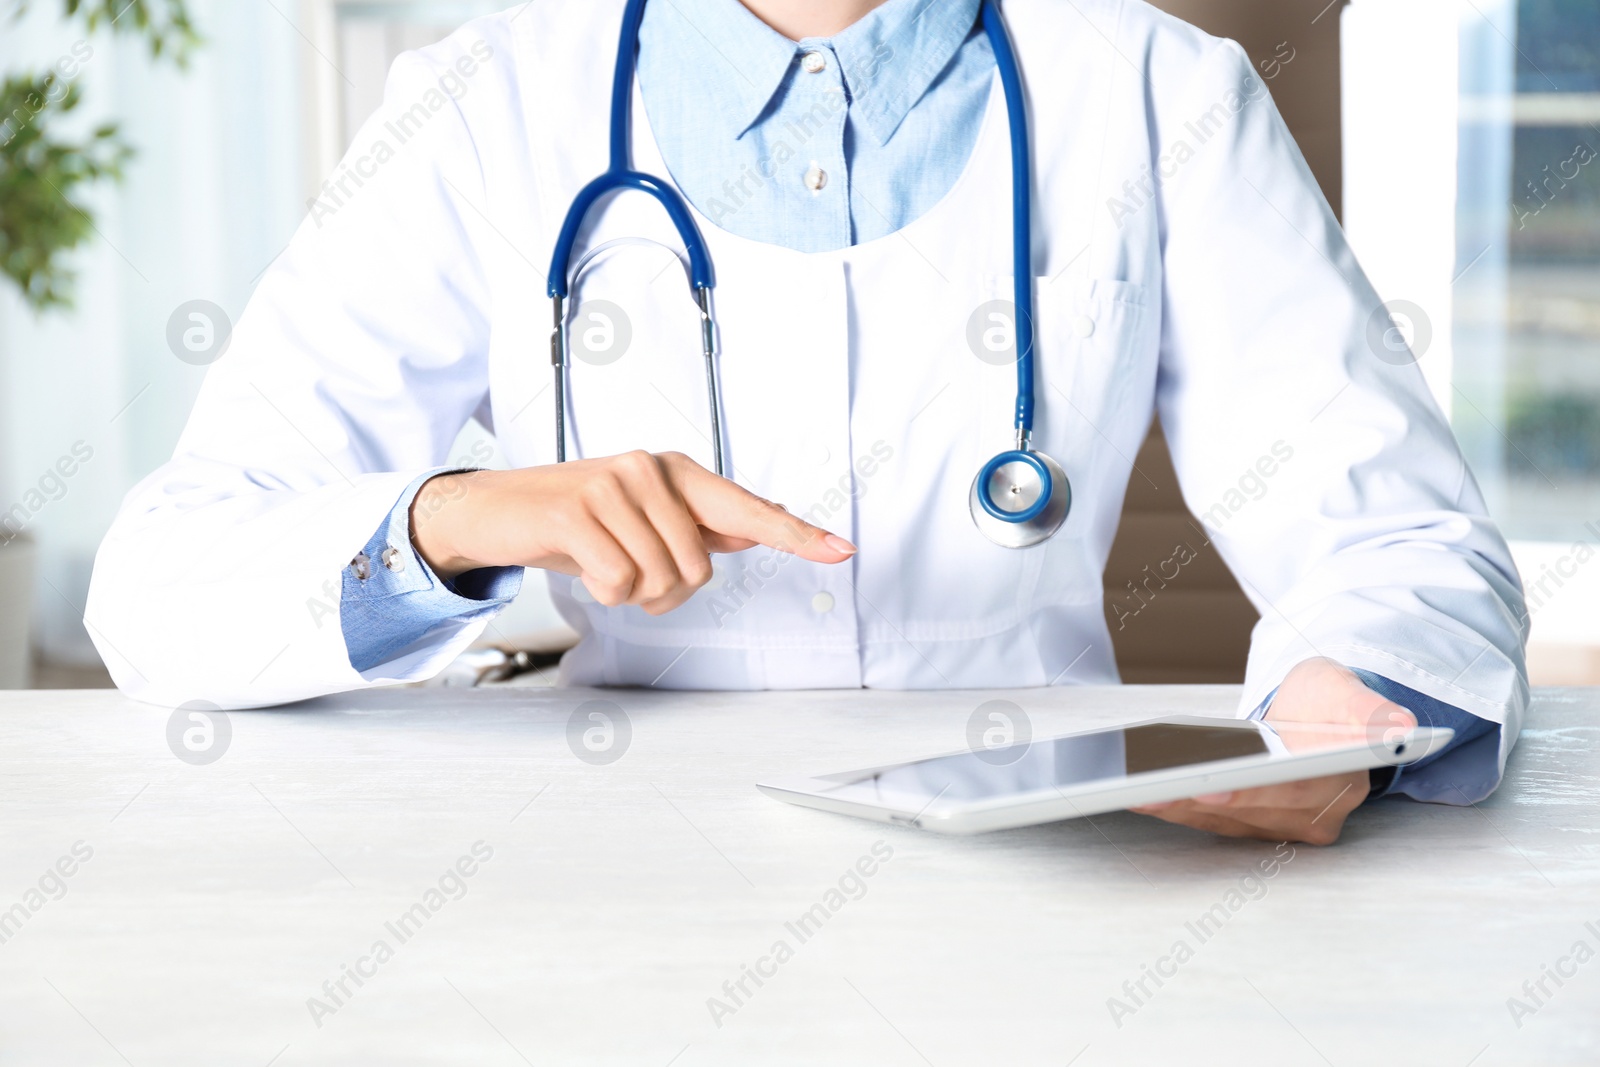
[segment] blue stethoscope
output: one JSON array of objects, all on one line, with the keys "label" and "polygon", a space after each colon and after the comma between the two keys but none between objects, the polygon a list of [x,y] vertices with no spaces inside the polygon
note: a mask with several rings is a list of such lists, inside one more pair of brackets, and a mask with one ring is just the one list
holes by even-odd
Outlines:
[{"label": "blue stethoscope", "polygon": [[[969,504],[974,522],[987,537],[1003,547],[1022,548],[1043,542],[1060,528],[1071,506],[1071,488],[1066,474],[1056,460],[1030,447],[1035,405],[1030,192],[1030,156],[1025,103],[1016,59],[995,0],[982,0],[981,19],[995,55],[1007,107],[1012,161],[1014,293],[1017,360],[1016,447],[992,457],[979,471],[970,489]],[[717,368],[717,330],[710,297],[716,281],[710,255],[685,200],[672,186],[657,177],[632,169],[629,149],[631,100],[640,28],[646,0],[628,0],[623,16],[611,97],[609,169],[583,187],[570,207],[555,244],[547,289],[553,302],[552,361],[554,371],[557,462],[565,462],[569,355],[567,308],[571,254],[584,219],[597,200],[611,192],[629,189],[650,193],[667,212],[687,252],[689,278],[700,315],[702,352],[707,377],[714,470],[725,477]]]}]

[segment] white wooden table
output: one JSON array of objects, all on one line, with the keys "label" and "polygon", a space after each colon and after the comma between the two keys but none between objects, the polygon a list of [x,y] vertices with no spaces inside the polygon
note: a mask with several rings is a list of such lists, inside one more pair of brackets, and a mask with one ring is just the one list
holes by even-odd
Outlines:
[{"label": "white wooden table", "polygon": [[[1600,1064],[1600,959],[1570,957],[1578,941],[1600,953],[1600,690],[1541,690],[1503,790],[1474,810],[1385,801],[1357,813],[1339,846],[1323,850],[1219,839],[1126,813],[960,840],[791,807],[759,795],[751,783],[767,775],[844,769],[964,747],[968,716],[991,693],[690,694],[503,689],[379,691],[228,718],[232,738],[215,762],[191,765],[168,747],[168,714],[104,692],[0,693],[0,910],[0,1065],[567,1064],[1174,1064]],[[1014,691],[1037,735],[1172,710],[1222,712],[1234,703],[1227,687]],[[632,725],[625,753],[609,765],[580,761],[568,740],[572,711],[592,698],[615,702]]]}]

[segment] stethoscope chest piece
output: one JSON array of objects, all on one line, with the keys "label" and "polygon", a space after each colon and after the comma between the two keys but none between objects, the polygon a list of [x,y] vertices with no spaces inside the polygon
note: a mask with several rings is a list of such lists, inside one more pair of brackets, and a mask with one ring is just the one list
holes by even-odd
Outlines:
[{"label": "stethoscope chest piece", "polygon": [[974,523],[983,534],[998,545],[1009,548],[1025,548],[1050,538],[1065,521],[1071,506],[1070,483],[1062,467],[1046,454],[1031,450],[1014,450],[998,454],[982,468],[974,479],[969,496],[969,504]]}]

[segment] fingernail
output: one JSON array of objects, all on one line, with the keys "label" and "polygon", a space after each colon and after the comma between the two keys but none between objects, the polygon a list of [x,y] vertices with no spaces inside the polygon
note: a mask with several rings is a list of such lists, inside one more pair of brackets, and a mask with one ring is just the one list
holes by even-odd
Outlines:
[{"label": "fingernail", "polygon": [[1233,798],[1234,792],[1226,792],[1214,793],[1201,795],[1194,798],[1197,802],[1215,806],[1225,805]]},{"label": "fingernail", "polygon": [[1129,810],[1137,812],[1143,812],[1163,810],[1172,806],[1176,802],[1157,802],[1159,803],[1146,804]]},{"label": "fingernail", "polygon": [[826,545],[836,551],[848,555],[854,555],[858,550],[852,543],[837,535],[829,533],[823,539]]}]

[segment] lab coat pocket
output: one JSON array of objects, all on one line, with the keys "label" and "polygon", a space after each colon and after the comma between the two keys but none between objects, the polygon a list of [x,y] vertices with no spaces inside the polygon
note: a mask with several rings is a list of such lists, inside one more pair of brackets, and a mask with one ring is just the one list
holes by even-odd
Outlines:
[{"label": "lab coat pocket", "polygon": [[1054,455],[1074,479],[1099,476],[1119,462],[1130,462],[1147,427],[1157,362],[1154,329],[1157,317],[1148,288],[1141,283],[1109,279],[1075,279],[1053,283],[1041,282],[1036,294],[1036,393],[1035,446]]},{"label": "lab coat pocket", "polygon": [[1074,279],[1041,284],[1037,291],[1035,448],[1052,456],[1063,467],[1072,488],[1072,508],[1060,532],[1047,543],[1035,603],[1095,605],[1102,599],[1101,572],[1118,523],[1130,468],[1148,426],[1157,362],[1158,309],[1150,305],[1155,291],[1139,283],[1110,279]]}]

